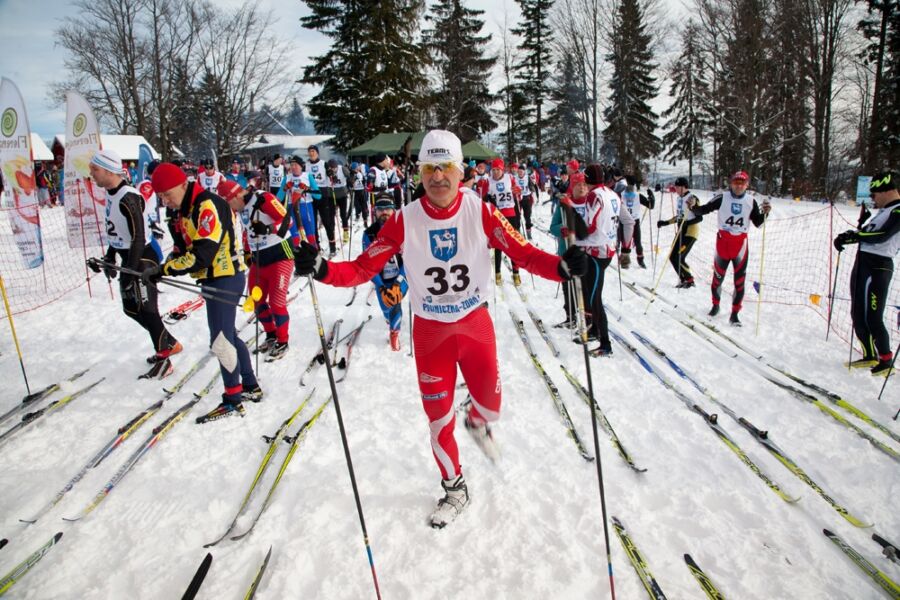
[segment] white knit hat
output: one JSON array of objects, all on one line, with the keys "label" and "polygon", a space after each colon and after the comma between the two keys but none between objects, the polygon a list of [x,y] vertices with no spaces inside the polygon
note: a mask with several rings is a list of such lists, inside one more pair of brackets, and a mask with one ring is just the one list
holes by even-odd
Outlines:
[{"label": "white knit hat", "polygon": [[123,166],[121,158],[117,153],[109,149],[104,149],[96,152],[92,158],[91,163],[101,168],[111,172],[117,175],[121,175],[123,171]]},{"label": "white knit hat", "polygon": [[463,170],[463,157],[460,140],[454,133],[444,130],[431,130],[424,137],[418,155],[418,164],[422,164],[429,163],[434,164],[451,162],[456,163],[461,171]]}]

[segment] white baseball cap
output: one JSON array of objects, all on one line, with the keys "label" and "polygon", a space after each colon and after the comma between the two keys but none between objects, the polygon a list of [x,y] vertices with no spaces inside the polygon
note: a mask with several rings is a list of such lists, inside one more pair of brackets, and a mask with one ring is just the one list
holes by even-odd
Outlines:
[{"label": "white baseball cap", "polygon": [[120,156],[112,150],[108,149],[104,149],[96,152],[93,156],[90,162],[99,167],[118,175],[121,175],[123,170],[123,164]]},{"label": "white baseball cap", "polygon": [[444,130],[431,130],[424,137],[418,155],[418,164],[435,164],[453,162],[462,171],[463,156],[460,139],[454,133]]}]

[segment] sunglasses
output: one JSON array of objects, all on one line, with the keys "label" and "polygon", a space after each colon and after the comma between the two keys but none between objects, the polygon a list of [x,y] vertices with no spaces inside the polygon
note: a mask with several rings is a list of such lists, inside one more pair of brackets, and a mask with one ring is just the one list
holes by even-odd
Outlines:
[{"label": "sunglasses", "polygon": [[441,162],[437,163],[421,163],[419,166],[420,172],[427,177],[433,175],[436,170],[440,170],[445,173],[450,170],[459,168],[455,162]]}]

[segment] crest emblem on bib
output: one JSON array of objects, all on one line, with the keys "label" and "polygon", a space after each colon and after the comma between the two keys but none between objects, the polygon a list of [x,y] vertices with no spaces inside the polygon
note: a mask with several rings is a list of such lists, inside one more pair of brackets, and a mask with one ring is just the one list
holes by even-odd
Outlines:
[{"label": "crest emblem on bib", "polygon": [[454,257],[457,253],[457,228],[453,228],[430,230],[429,234],[431,251],[433,256],[439,260],[448,261]]},{"label": "crest emblem on bib", "polygon": [[731,211],[733,215],[740,215],[742,212],[742,204],[740,203],[732,203],[731,206]]},{"label": "crest emblem on bib", "polygon": [[504,192],[505,190],[505,183],[502,182],[494,184],[496,185],[496,190],[499,192]]}]

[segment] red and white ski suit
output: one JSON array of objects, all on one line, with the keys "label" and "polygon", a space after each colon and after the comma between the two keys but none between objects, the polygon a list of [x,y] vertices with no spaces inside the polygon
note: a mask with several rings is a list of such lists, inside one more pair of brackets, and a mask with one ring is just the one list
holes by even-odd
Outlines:
[{"label": "red and white ski suit", "polygon": [[355,261],[330,263],[324,283],[347,288],[368,282],[393,255],[402,252],[414,320],[413,339],[418,377],[423,406],[430,422],[432,450],[443,479],[450,479],[461,473],[456,441],[454,437],[455,415],[453,404],[458,364],[473,400],[470,416],[474,423],[493,422],[500,417],[501,387],[497,363],[495,335],[487,304],[491,281],[490,247],[503,251],[516,263],[528,270],[553,281],[561,281],[557,271],[560,258],[531,246],[493,206],[483,202],[475,192],[463,187],[448,208],[437,208],[426,197],[407,205],[384,224],[374,242]]}]

